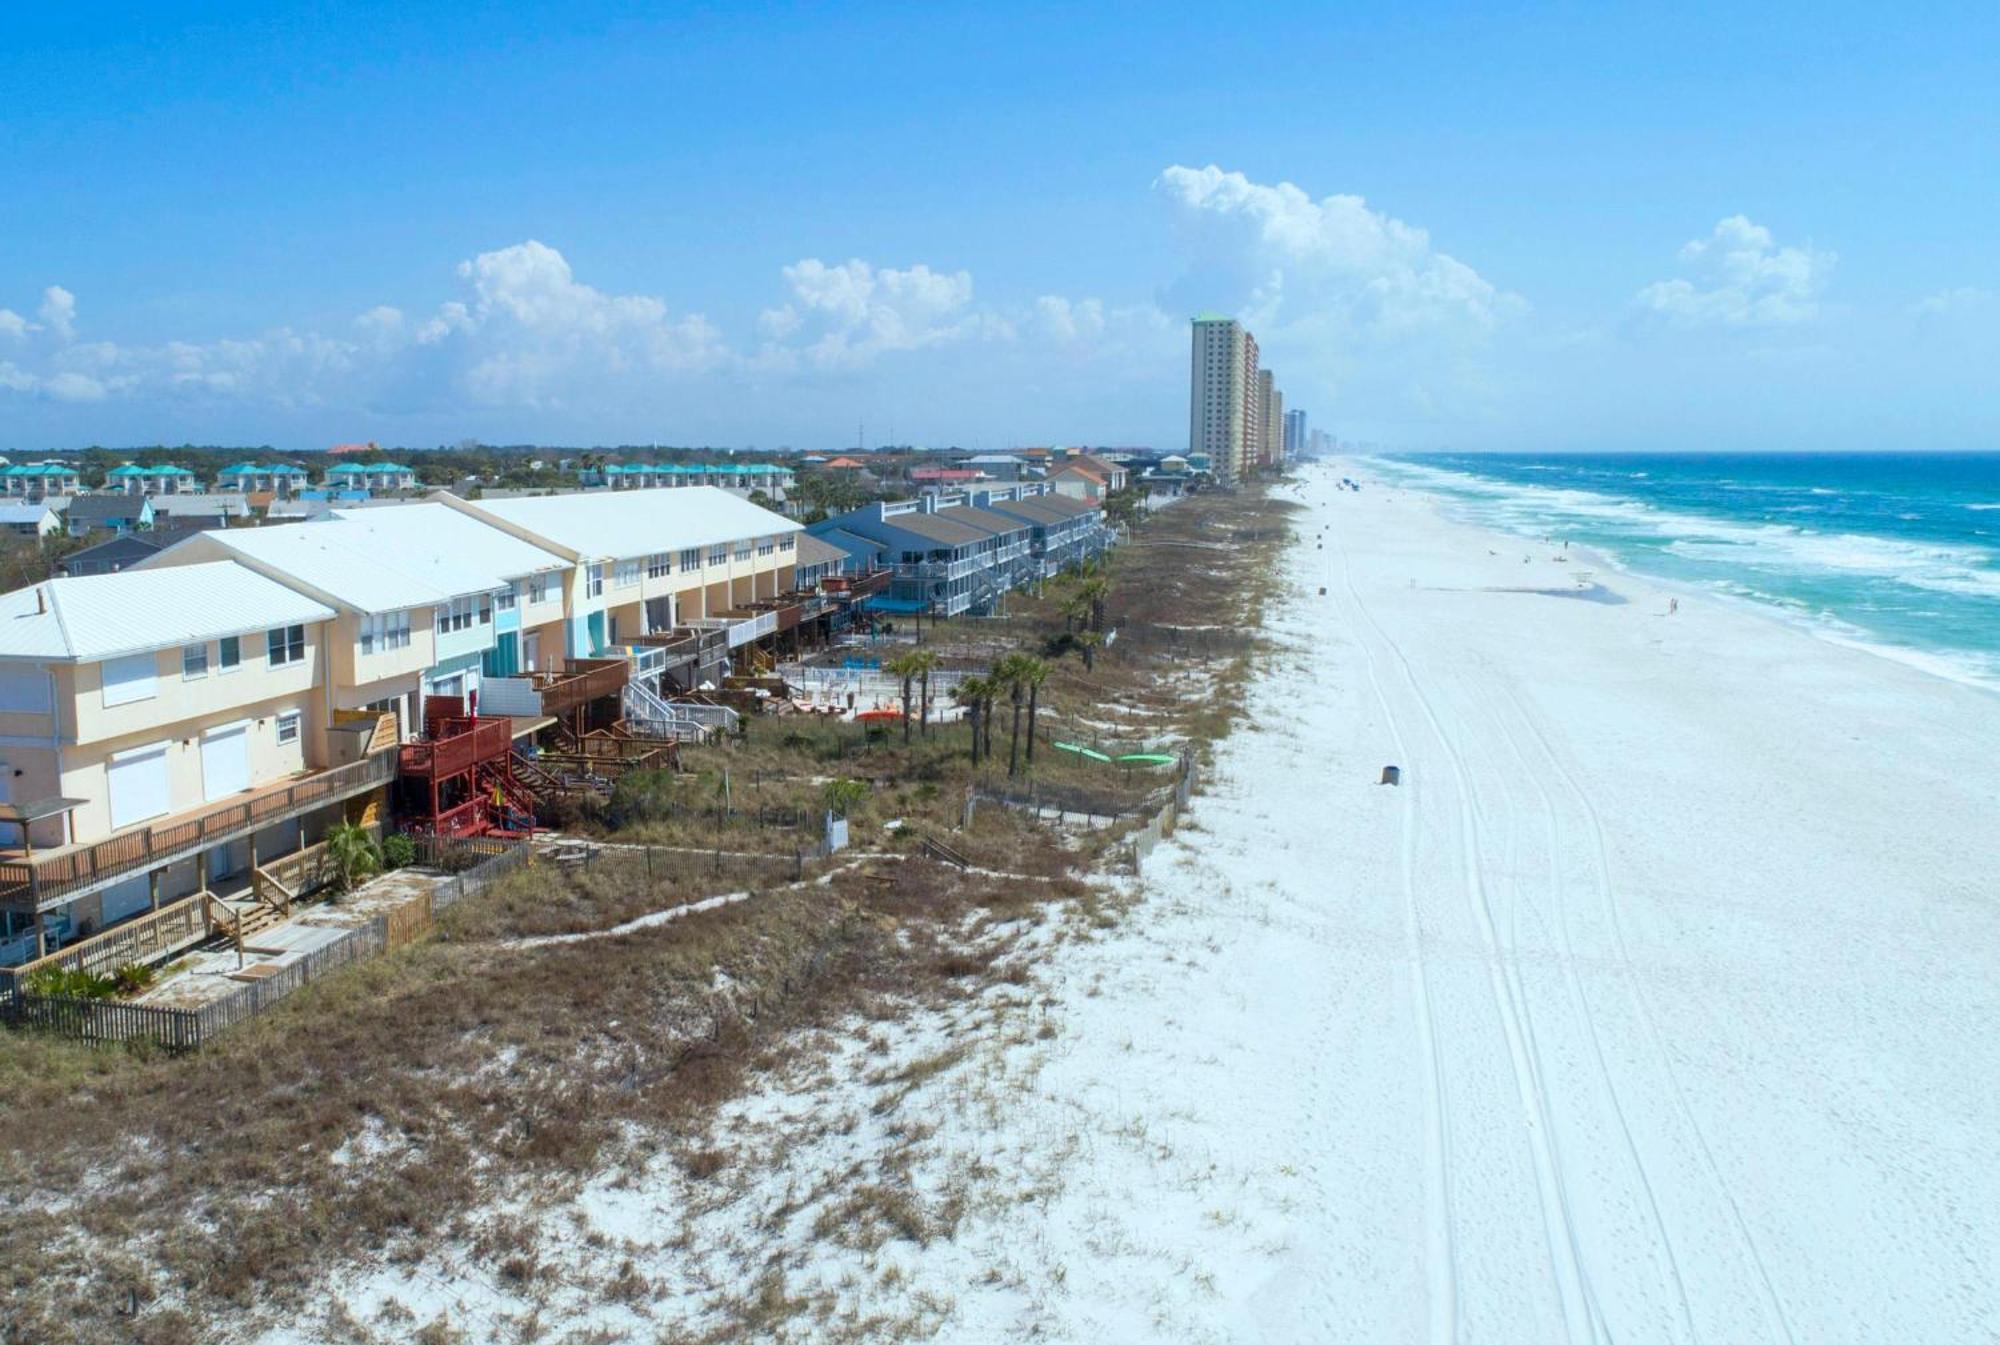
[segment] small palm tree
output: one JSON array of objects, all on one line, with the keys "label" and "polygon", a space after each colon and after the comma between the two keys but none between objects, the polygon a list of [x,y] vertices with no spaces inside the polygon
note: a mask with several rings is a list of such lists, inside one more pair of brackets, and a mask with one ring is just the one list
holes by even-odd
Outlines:
[{"label": "small palm tree", "polygon": [[981,758],[981,741],[982,707],[986,704],[990,694],[988,679],[972,674],[961,679],[952,691],[953,700],[965,707],[971,731],[971,761],[976,767]]},{"label": "small palm tree", "polygon": [[1005,656],[995,665],[992,675],[993,679],[1007,694],[1012,707],[1012,717],[1008,774],[1013,777],[1019,771],[1019,742],[1022,711],[1025,703],[1027,666],[1031,656],[1016,653]]},{"label": "small palm tree", "polygon": [[921,648],[910,652],[907,658],[916,671],[920,684],[919,704],[920,708],[920,725],[923,736],[928,737],[928,714],[930,702],[930,682],[932,673],[938,666],[940,657],[935,649]]},{"label": "small palm tree", "polygon": [[870,789],[863,781],[846,777],[837,777],[824,784],[821,797],[824,808],[835,815],[845,818],[864,801]]},{"label": "small palm tree", "polygon": [[1028,695],[1027,717],[1028,723],[1028,740],[1026,752],[1026,762],[1031,769],[1035,754],[1039,690],[1051,673],[1051,664],[1038,657],[1023,655],[1021,665],[1021,681],[1026,684]]},{"label": "small palm tree", "polygon": [[329,829],[326,838],[327,855],[333,869],[337,889],[343,893],[350,891],[363,879],[379,870],[381,866],[380,850],[366,828],[356,823],[342,822]]},{"label": "small palm tree", "polygon": [[901,715],[905,745],[909,745],[911,733],[911,691],[913,683],[919,674],[915,650],[886,659],[882,665],[883,671],[901,680]]},{"label": "small palm tree", "polygon": [[1096,631],[1087,630],[1076,633],[1073,641],[1082,654],[1086,672],[1093,671],[1096,651],[1103,644],[1103,636]]}]

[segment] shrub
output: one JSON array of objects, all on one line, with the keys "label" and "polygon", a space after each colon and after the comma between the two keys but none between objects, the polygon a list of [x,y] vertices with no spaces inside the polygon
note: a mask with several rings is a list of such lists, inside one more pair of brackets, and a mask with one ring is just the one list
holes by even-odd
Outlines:
[{"label": "shrub", "polygon": [[388,836],[382,843],[383,864],[386,869],[395,869],[407,866],[415,861],[417,852],[414,840],[406,834],[398,833]]},{"label": "shrub", "polygon": [[128,963],[118,967],[112,974],[111,978],[119,994],[128,996],[140,993],[152,985],[155,978],[155,969],[138,963]]},{"label": "shrub", "polygon": [[112,977],[99,975],[85,970],[48,966],[38,969],[25,979],[24,986],[27,992],[34,995],[92,999],[109,999],[117,993],[117,984]]}]

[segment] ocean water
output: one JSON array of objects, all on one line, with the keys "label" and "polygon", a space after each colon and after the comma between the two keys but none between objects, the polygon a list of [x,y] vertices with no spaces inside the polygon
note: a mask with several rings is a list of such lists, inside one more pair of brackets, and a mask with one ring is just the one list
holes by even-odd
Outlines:
[{"label": "ocean water", "polygon": [[2000,690],[2000,453],[1873,453],[1810,455],[1401,455],[1370,460],[1380,474],[1441,496],[1458,517],[1526,536],[1563,538],[1596,549],[1624,568],[1761,604],[1828,637],[1868,646],[1952,678]]}]

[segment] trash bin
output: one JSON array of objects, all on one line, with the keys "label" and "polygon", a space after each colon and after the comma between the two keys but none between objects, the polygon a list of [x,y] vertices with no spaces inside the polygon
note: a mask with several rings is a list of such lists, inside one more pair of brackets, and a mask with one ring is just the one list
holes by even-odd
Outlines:
[{"label": "trash bin", "polygon": [[1395,765],[1385,765],[1382,770],[1380,783],[1386,785],[1400,785],[1400,767]]}]

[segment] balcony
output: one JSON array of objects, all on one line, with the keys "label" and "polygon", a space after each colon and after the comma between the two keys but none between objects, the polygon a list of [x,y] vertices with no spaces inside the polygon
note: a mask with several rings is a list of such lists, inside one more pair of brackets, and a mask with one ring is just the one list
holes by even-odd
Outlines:
[{"label": "balcony", "polygon": [[629,661],[622,657],[603,659],[570,659],[562,670],[531,671],[512,677],[493,677],[481,679],[481,707],[497,715],[533,719],[545,716],[562,716],[593,700],[620,695],[631,676]]},{"label": "balcony", "polygon": [[467,772],[482,762],[507,757],[512,747],[512,721],[505,717],[445,720],[445,733],[435,738],[401,745],[398,750],[398,771],[400,775],[442,778]]},{"label": "balcony", "polygon": [[859,575],[830,575],[820,580],[820,587],[829,594],[842,595],[855,602],[887,590],[893,579],[893,572],[888,569],[875,569]]},{"label": "balcony", "polygon": [[70,845],[40,852],[0,851],[0,907],[22,912],[50,909],[121,880],[195,855],[208,848],[247,836],[261,829],[381,787],[394,778],[397,754],[381,752],[352,763],[309,774],[128,830],[96,842]]}]

